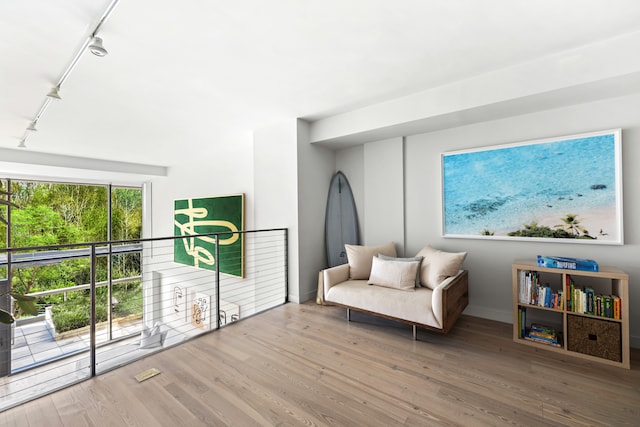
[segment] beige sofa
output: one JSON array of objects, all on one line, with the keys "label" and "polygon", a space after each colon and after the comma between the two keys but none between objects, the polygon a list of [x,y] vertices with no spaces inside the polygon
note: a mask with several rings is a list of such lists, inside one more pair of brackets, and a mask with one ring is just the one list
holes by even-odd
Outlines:
[{"label": "beige sofa", "polygon": [[413,258],[395,258],[395,247],[390,243],[386,245],[372,247],[345,245],[349,263],[326,269],[319,274],[318,303],[337,305],[347,309],[347,317],[350,321],[350,309],[363,312],[413,325],[413,336],[416,340],[417,327],[444,333],[449,332],[468,303],[468,272],[460,268],[467,253],[451,253],[435,250],[428,245]]}]

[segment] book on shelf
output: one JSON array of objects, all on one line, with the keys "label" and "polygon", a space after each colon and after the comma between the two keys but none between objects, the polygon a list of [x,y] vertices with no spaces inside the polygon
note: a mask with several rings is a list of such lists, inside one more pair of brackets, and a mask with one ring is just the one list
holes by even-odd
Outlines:
[{"label": "book on shelf", "polygon": [[575,313],[591,315],[608,318],[617,319],[621,318],[622,303],[620,297],[615,295],[604,295],[596,294],[594,289],[587,287],[581,287],[576,285],[571,275],[565,274],[565,283],[561,285],[559,290],[555,291],[549,283],[541,283],[540,274],[535,271],[520,270],[518,278],[518,303],[558,310],[564,310]]},{"label": "book on shelf", "polygon": [[533,339],[534,339],[555,343],[557,343],[557,338],[556,336],[544,334],[540,333],[530,332],[528,336]]},{"label": "book on shelf", "polygon": [[580,258],[561,257],[553,256],[545,256],[537,255],[537,264],[539,267],[552,268],[598,272],[598,264],[595,260]]},{"label": "book on shelf", "polygon": [[605,295],[603,296],[604,308],[604,317],[611,318],[613,317],[612,304],[612,299],[610,295]]},{"label": "book on shelf", "polygon": [[528,335],[523,338],[526,340],[546,345],[548,345],[556,347],[561,347],[561,344],[556,340],[557,341],[552,341],[534,337]]},{"label": "book on shelf", "polygon": [[585,301],[584,296],[585,296],[583,290],[579,288],[573,287],[573,292],[572,290],[573,298],[573,307],[572,311],[578,313],[583,313],[584,301]]},{"label": "book on shelf", "polygon": [[566,297],[566,307],[568,311],[574,311],[575,309],[575,301],[573,297],[574,284],[572,278],[567,273],[565,281],[565,285],[566,291],[565,289]]},{"label": "book on shelf", "polygon": [[522,308],[518,309],[519,334],[519,338],[523,338],[526,334],[526,309]]},{"label": "book on shelf", "polygon": [[605,295],[595,294],[594,290],[590,288],[582,289],[573,286],[573,290],[570,294],[570,300],[567,302],[568,306],[567,311],[582,314],[586,314],[601,317],[616,319],[621,319],[622,299],[616,295]]},{"label": "book on shelf", "polygon": [[524,339],[535,342],[548,345],[559,347],[561,346],[558,335],[557,331],[553,328],[544,325],[533,323],[524,337]]},{"label": "book on shelf", "polygon": [[611,299],[612,297],[613,313],[613,318],[616,319],[621,319],[621,299],[617,296],[612,294]]},{"label": "book on shelf", "polygon": [[598,316],[603,316],[603,311],[604,313],[603,306],[603,296],[601,295],[596,295],[595,298],[595,315]]},{"label": "book on shelf", "polygon": [[518,279],[518,303],[533,305],[541,307],[557,309],[562,309],[564,305],[564,292],[561,288],[556,293],[549,283],[543,284],[540,281],[540,277],[538,273],[534,271],[520,271]]},{"label": "book on shelf", "polygon": [[533,323],[530,328],[530,331],[545,334],[556,335],[557,333],[555,329],[551,327],[544,325],[536,323]]},{"label": "book on shelf", "polygon": [[594,290],[590,288],[588,288],[584,290],[586,303],[585,304],[585,313],[593,315],[595,313],[594,306]]}]

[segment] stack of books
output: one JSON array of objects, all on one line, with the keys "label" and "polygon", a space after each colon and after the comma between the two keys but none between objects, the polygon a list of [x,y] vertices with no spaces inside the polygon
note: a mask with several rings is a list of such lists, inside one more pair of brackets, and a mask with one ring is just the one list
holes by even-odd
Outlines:
[{"label": "stack of books", "polygon": [[594,290],[588,287],[580,289],[574,283],[570,275],[566,275],[566,280],[567,310],[576,313],[587,314],[614,319],[621,319],[621,305],[622,301],[618,295],[605,295],[595,294]]},{"label": "stack of books", "polygon": [[562,347],[558,334],[556,330],[550,327],[539,324],[533,323],[527,333],[524,337],[524,339],[535,342],[553,346],[558,347]]}]

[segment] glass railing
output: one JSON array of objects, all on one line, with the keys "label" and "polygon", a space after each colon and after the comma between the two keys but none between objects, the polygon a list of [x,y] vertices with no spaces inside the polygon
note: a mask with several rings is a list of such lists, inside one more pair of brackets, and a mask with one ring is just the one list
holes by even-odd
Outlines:
[{"label": "glass railing", "polygon": [[[0,269],[8,276],[0,279],[0,307],[13,312],[16,319],[12,325],[0,324],[0,411],[131,362],[148,355],[287,302],[287,229],[275,229],[201,235],[15,249],[0,249]],[[9,289],[32,296],[41,309],[36,317],[23,315],[6,295]],[[223,242],[240,242],[233,251],[224,251]]]}]

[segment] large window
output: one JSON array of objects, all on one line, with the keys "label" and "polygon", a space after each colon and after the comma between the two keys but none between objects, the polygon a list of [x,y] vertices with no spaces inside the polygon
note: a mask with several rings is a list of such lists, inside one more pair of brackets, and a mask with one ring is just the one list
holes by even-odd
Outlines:
[{"label": "large window", "polygon": [[[142,227],[142,188],[3,179],[0,182],[0,200],[4,200],[0,206],[0,247],[26,247],[136,239],[141,237]],[[12,270],[12,290],[24,294],[47,294],[38,297],[38,304],[43,307],[66,303],[66,310],[61,304],[57,311],[72,311],[74,299],[81,300],[86,292],[49,293],[53,290],[85,285],[90,282],[90,262],[88,258],[69,258],[69,251],[64,249],[48,255],[47,262],[26,264],[14,263]],[[140,276],[140,253],[135,252],[99,257],[97,268],[97,280],[101,282]],[[115,295],[121,286],[130,294],[133,286],[135,294],[139,293],[135,283],[125,283],[114,288],[110,286],[98,289],[98,295],[103,298],[113,291],[112,302],[120,301]],[[86,311],[86,305],[81,303],[79,311]],[[6,270],[3,266],[2,277],[6,277]],[[16,310],[15,315],[19,318],[22,314]]]}]

